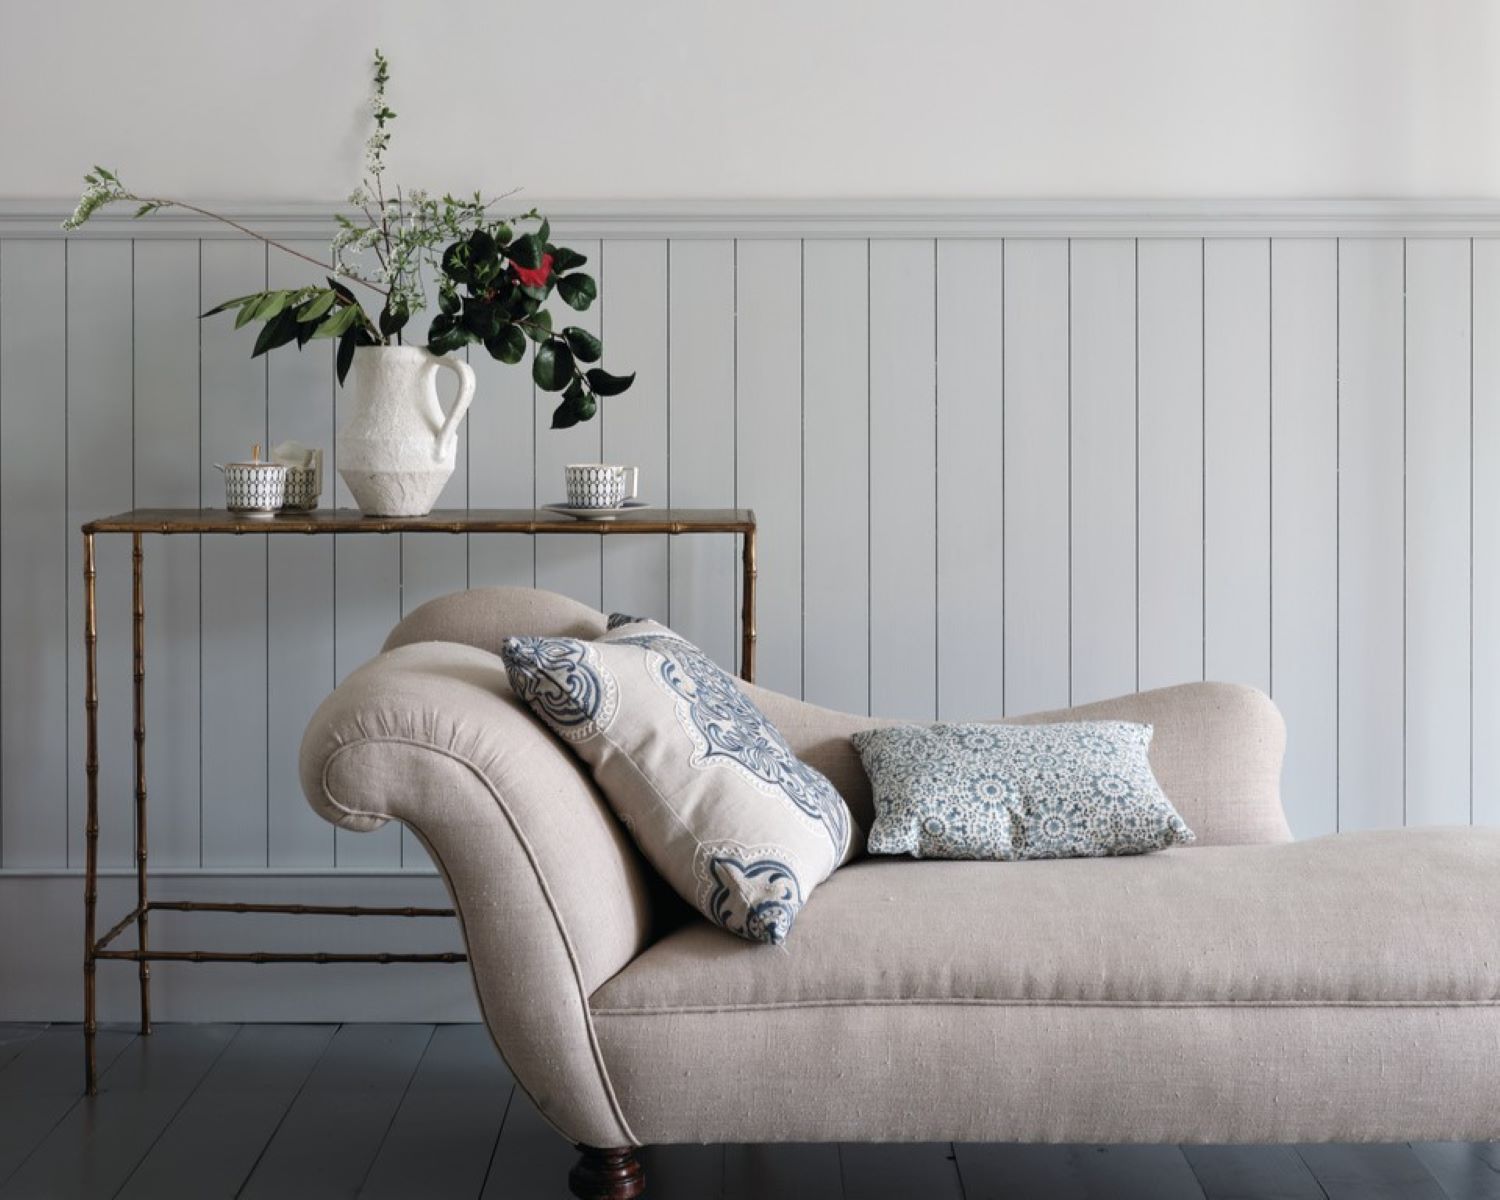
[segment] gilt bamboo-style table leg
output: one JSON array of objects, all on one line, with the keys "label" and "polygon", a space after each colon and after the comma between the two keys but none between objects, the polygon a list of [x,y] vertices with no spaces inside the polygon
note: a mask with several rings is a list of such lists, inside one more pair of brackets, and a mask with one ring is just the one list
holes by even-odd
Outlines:
[{"label": "gilt bamboo-style table leg", "polygon": [[743,543],[742,556],[743,596],[741,617],[742,631],[741,678],[747,682],[754,682],[757,637],[755,619],[756,593],[756,534],[753,527],[746,530],[742,536]]},{"label": "gilt bamboo-style table leg", "polygon": [[84,628],[86,736],[86,769],[85,884],[84,1017],[85,1078],[86,1094],[97,1094],[96,1045],[97,1022],[96,1009],[96,932],[98,813],[98,758],[97,713],[98,708],[95,540],[92,532],[84,532]]},{"label": "gilt bamboo-style table leg", "polygon": [[[147,867],[147,794],[146,787],[144,682],[145,672],[144,600],[143,577],[143,535],[138,532],[133,535],[133,695],[135,792],[135,851],[137,886],[137,909],[136,924],[139,950],[144,955],[148,947]],[[138,964],[140,1007],[140,1033],[145,1035],[151,1034],[150,999],[150,964],[143,956]]]}]

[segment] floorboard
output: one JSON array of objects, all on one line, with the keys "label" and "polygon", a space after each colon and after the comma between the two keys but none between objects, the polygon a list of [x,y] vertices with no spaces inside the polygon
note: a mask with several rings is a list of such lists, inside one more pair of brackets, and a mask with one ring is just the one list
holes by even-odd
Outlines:
[{"label": "floorboard", "polygon": [[954,1148],[947,1143],[891,1144],[841,1143],[838,1148],[844,1197],[848,1200],[887,1200],[920,1195],[926,1200],[963,1200],[965,1194],[954,1157]]},{"label": "floorboard", "polygon": [[118,1200],[160,1200],[164,1197],[228,1198],[236,1196],[338,1028],[332,1025],[259,1025],[245,1027],[208,1071],[182,1109],[132,1173],[119,1193]]},{"label": "floorboard", "polygon": [[48,1027],[44,1023],[28,1024],[2,1023],[0,1027],[0,1070],[4,1069],[28,1045]]},{"label": "floorboard", "polygon": [[100,1094],[76,1103],[0,1189],[2,1200],[91,1200],[112,1197],[183,1107],[201,1080],[241,1030],[233,1025],[176,1025],[159,1028],[149,1037],[135,1037],[100,1077]]},{"label": "floorboard", "polygon": [[[0,1073],[0,1184],[4,1183],[56,1125],[80,1102],[83,1082],[83,1042],[80,1026],[52,1026],[33,1040]],[[131,1030],[101,1029],[96,1042],[98,1069],[104,1073],[136,1036]]]},{"label": "floorboard", "polygon": [[[725,1148],[721,1145],[671,1145],[645,1148],[638,1156],[646,1175],[648,1200],[721,1200],[724,1194]],[[778,1193],[763,1193],[772,1197]]]},{"label": "floorboard", "polygon": [[1298,1146],[1298,1152],[1310,1168],[1330,1200],[1447,1200],[1441,1186],[1409,1146],[1381,1144],[1319,1144]]},{"label": "floorboard", "polygon": [[551,1127],[521,1089],[517,1087],[512,1098],[485,1182],[481,1200],[555,1200],[566,1193],[566,1175],[578,1156],[576,1149]]},{"label": "floorboard", "polygon": [[480,1195],[515,1085],[484,1025],[445,1025],[436,1029],[360,1192],[361,1200],[450,1200],[471,1200]]},{"label": "floorboard", "polygon": [[1183,1152],[1207,1200],[1324,1200],[1325,1194],[1307,1165],[1293,1148],[1284,1146],[1195,1145],[1182,1147]]},{"label": "floorboard", "polygon": [[966,1200],[1200,1200],[1205,1195],[1181,1150],[1175,1146],[985,1145],[965,1143],[954,1148]]},{"label": "floorboard", "polygon": [[837,1200],[842,1194],[839,1147],[833,1144],[732,1145],[725,1147],[724,1168],[724,1200],[764,1200],[783,1197],[793,1200],[801,1197]]},{"label": "floorboard", "polygon": [[1500,1159],[1494,1144],[1446,1143],[1413,1143],[1413,1152],[1437,1181],[1450,1200],[1500,1200]]},{"label": "floorboard", "polygon": [[432,1025],[347,1025],[340,1028],[278,1127],[241,1194],[247,1200],[318,1200],[355,1195],[375,1159],[414,1072],[433,1033]]}]

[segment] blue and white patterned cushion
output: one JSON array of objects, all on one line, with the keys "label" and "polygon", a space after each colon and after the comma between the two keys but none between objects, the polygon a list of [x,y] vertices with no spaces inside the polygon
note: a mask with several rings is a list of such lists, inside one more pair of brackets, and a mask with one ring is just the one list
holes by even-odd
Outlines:
[{"label": "blue and white patterned cushion", "polygon": [[781,943],[810,891],[850,855],[853,824],[846,804],[826,778],[797,758],[780,734],[723,670],[695,645],[654,622],[611,618],[610,631],[592,643],[570,638],[513,637],[501,651],[513,691],[590,766],[601,790],[644,854],[683,897],[723,928],[753,941]]},{"label": "blue and white patterned cushion", "polygon": [[1045,725],[949,724],[892,727],[859,732],[852,737],[873,786],[876,817],[867,842],[869,853],[934,858],[1011,860],[1139,854],[1193,841],[1195,837],[1158,786],[1147,759],[1152,727],[1124,722],[1080,722]]}]

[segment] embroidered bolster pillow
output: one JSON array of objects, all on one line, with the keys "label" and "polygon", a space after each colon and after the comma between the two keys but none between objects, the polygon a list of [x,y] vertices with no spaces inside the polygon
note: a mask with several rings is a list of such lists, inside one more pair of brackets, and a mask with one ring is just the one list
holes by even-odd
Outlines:
[{"label": "embroidered bolster pillow", "polygon": [[727,931],[756,942],[781,943],[807,897],[850,854],[852,821],[845,802],[825,777],[794,756],[781,734],[739,689],[733,679],[696,646],[656,623],[612,618],[610,631],[594,642],[554,637],[512,637],[501,652],[513,690],[590,767],[602,792],[647,859],[686,900]]},{"label": "embroidered bolster pillow", "polygon": [[859,732],[852,737],[873,786],[876,817],[866,845],[870,854],[910,854],[916,857],[1010,860],[1139,854],[1193,841],[1194,835],[1158,786],[1148,760],[1152,726],[1122,722],[1077,722],[1046,725],[948,724],[891,727]]}]

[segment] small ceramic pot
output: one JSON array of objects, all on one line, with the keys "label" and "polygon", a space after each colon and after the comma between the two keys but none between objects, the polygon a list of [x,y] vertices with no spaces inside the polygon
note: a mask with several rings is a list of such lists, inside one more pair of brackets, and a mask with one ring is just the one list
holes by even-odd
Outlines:
[{"label": "small ceramic pot", "polygon": [[224,473],[226,493],[226,509],[256,516],[273,516],[284,504],[288,470],[283,464],[257,461],[216,464]]}]

